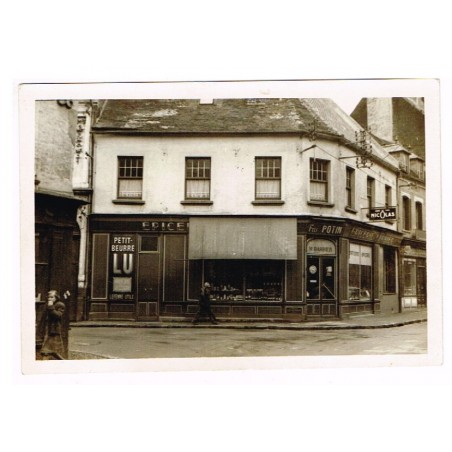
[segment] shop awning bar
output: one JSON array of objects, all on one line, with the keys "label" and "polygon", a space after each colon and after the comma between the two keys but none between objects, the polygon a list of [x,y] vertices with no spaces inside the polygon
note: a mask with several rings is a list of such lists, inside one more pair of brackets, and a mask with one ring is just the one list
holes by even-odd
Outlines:
[{"label": "shop awning bar", "polygon": [[192,218],[189,223],[189,259],[266,259],[293,260],[297,259],[297,218]]}]

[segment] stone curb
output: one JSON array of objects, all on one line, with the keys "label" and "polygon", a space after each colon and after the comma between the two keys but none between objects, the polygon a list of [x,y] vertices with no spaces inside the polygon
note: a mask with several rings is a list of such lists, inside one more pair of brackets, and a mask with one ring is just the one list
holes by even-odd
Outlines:
[{"label": "stone curb", "polygon": [[208,324],[202,325],[203,324],[194,325],[187,323],[176,322],[160,323],[142,323],[144,322],[134,323],[114,322],[104,323],[95,322],[83,323],[79,322],[70,324],[71,328],[83,327],[88,328],[157,328],[163,329],[180,328],[224,329],[241,329],[264,330],[343,330],[388,328],[399,327],[411,324],[426,322],[426,318],[416,319],[403,321],[369,324],[349,324],[349,323],[330,325],[319,325],[299,324],[295,325],[269,324],[248,323],[236,324],[221,323],[217,325]]}]

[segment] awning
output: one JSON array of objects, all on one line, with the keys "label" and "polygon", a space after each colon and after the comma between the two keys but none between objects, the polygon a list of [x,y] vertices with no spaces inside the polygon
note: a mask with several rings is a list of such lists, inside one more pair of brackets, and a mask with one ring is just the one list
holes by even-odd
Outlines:
[{"label": "awning", "polygon": [[264,259],[293,260],[297,259],[297,218],[200,218],[192,217],[189,221],[189,259]]}]

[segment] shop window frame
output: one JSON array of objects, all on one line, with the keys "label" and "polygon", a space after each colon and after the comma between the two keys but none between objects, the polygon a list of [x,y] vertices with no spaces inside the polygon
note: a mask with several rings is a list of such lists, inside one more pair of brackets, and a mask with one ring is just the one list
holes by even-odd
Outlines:
[{"label": "shop window frame", "polygon": [[[211,285],[211,298],[214,303],[260,304],[269,303],[284,303],[286,295],[285,291],[286,269],[285,261],[265,261],[240,259],[236,261],[226,260],[203,260],[203,273],[204,281],[208,281]],[[265,275],[266,266],[274,265],[273,272],[276,276],[272,281],[263,281],[262,288],[258,287],[248,287],[251,279],[251,269],[258,273],[257,280]],[[236,272],[234,283],[233,277],[228,281],[219,281],[210,273],[222,273],[230,275],[234,272],[227,271],[229,265],[233,265]],[[258,298],[267,292],[268,298]],[[223,265],[219,268],[215,268],[215,265]],[[279,296],[275,295],[279,289]],[[273,297],[268,295],[273,293]],[[256,271],[256,263],[258,267]]]},{"label": "shop window frame", "polygon": [[[409,258],[405,258],[402,263],[403,281],[403,287],[402,291],[403,293],[403,297],[413,297],[417,296],[417,270],[416,259]],[[408,285],[406,284],[407,280],[407,276],[410,276],[410,284]],[[410,272],[407,272],[408,267],[410,270]]]},{"label": "shop window frame", "polygon": [[[351,252],[351,246],[350,246],[347,267],[348,265],[348,279],[347,283],[348,291],[348,299],[353,302],[370,302],[373,298],[373,289],[374,253],[372,247],[367,244],[352,242],[349,244],[352,245],[352,244],[359,247],[359,264],[350,264]],[[362,292],[367,289],[362,289],[362,267],[370,267],[370,272],[369,276],[370,278],[368,291],[369,295],[362,297]],[[350,281],[351,275],[351,265],[358,265],[359,275],[358,273],[359,286],[351,286]],[[368,249],[370,252],[370,259],[371,265],[365,265],[361,264],[362,253],[361,250],[363,247]],[[351,297],[352,293],[358,296]],[[352,288],[354,291],[352,292]]]}]

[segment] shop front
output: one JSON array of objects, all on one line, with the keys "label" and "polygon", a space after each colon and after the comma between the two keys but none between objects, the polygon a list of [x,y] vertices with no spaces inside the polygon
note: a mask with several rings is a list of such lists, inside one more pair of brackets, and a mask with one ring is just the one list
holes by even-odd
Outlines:
[{"label": "shop front", "polygon": [[170,317],[191,318],[198,311],[197,301],[202,283],[209,282],[212,288],[211,295],[213,309],[219,318],[267,318],[298,321],[309,319],[338,318],[357,313],[399,310],[397,267],[401,235],[394,231],[347,220],[306,217],[145,217],[125,216],[121,217],[96,215],[91,217],[91,257],[89,319],[155,320]]},{"label": "shop front", "polygon": [[188,222],[186,218],[137,217],[129,216],[122,217],[93,215],[91,219],[91,259],[89,313],[89,320],[102,319],[150,320],[157,320],[162,313],[162,306],[175,301],[180,301],[186,299],[186,284],[188,267],[186,257]]},{"label": "shop front", "polygon": [[402,235],[391,230],[343,219],[303,218],[298,221],[298,236],[306,243],[305,288],[307,318],[324,317],[341,317],[361,313],[395,312],[399,310],[397,287],[397,257]]},{"label": "shop front", "polygon": [[[297,218],[213,217],[196,218],[190,218],[189,249],[190,268],[196,268],[201,276],[198,287],[204,282],[210,282],[212,289],[211,295],[213,310],[218,316],[235,317],[250,317],[254,318],[295,316],[299,319],[302,314],[302,307],[286,304],[291,292],[290,276],[297,263]],[[193,305],[188,308],[194,313],[197,308]]]},{"label": "shop front", "polygon": [[427,286],[426,263],[426,253],[425,242],[421,243],[413,241],[404,240],[401,247],[401,272],[402,277],[401,286],[401,305],[403,310],[412,308],[425,307],[427,304]]}]

